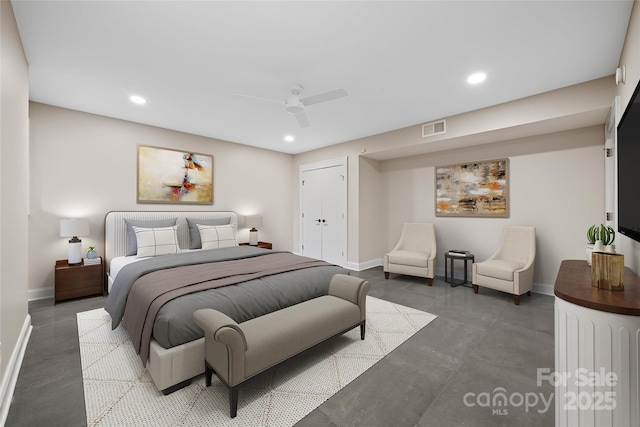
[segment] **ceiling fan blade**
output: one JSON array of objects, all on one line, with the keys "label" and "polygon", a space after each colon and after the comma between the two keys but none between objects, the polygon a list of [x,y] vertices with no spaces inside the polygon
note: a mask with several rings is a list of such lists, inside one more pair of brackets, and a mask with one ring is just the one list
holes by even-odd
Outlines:
[{"label": "ceiling fan blade", "polygon": [[234,94],[235,96],[244,98],[253,99],[259,100],[262,101],[274,102],[280,104],[284,104],[284,101],[276,99],[262,97],[250,95],[240,94]]},{"label": "ceiling fan blade", "polygon": [[295,114],[295,116],[299,124],[302,128],[310,127],[310,123],[306,114],[304,111],[299,113]]},{"label": "ceiling fan blade", "polygon": [[307,106],[315,104],[329,101],[343,97],[349,96],[346,90],[342,88],[338,88],[333,90],[318,94],[306,97],[299,100],[303,105]]}]

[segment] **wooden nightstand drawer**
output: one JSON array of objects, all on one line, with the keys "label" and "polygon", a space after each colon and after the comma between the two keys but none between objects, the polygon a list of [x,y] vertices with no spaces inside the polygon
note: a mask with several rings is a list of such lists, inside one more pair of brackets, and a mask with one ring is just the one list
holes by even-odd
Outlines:
[{"label": "wooden nightstand drawer", "polygon": [[54,302],[69,299],[103,294],[104,276],[103,264],[91,265],[68,265],[67,260],[60,260],[56,262],[55,271],[55,283]]},{"label": "wooden nightstand drawer", "polygon": [[[267,249],[272,249],[272,243],[259,241],[257,247]],[[249,246],[249,243],[241,243],[238,245],[243,246]]]}]

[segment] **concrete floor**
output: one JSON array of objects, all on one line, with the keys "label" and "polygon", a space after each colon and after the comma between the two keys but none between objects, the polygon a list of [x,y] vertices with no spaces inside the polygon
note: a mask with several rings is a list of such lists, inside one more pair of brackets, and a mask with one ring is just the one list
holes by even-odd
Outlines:
[{"label": "concrete floor", "polygon": [[[381,267],[353,274],[369,279],[372,284],[369,295],[432,313],[439,317],[299,422],[299,426],[551,426],[554,422],[553,389],[547,382],[537,385],[538,369],[554,370],[554,322],[553,297],[535,294],[522,297],[520,306],[514,306],[512,296],[481,288],[479,294],[464,286],[452,287],[438,276],[430,288],[424,279],[392,274],[389,280],[384,279]],[[84,426],[86,421],[75,313],[105,306],[105,298],[97,297],[54,304],[52,300],[33,301],[29,305],[33,327],[6,426]],[[506,406],[493,399],[506,396]]]}]

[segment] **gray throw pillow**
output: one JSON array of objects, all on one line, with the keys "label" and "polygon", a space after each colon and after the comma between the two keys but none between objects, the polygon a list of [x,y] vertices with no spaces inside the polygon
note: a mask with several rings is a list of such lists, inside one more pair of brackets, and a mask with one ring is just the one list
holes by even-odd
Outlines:
[{"label": "gray throw pillow", "polygon": [[187,223],[189,228],[190,244],[189,249],[201,249],[202,247],[201,239],[199,230],[197,224],[212,226],[222,225],[226,225],[231,223],[231,217],[223,217],[225,218],[208,219],[204,219],[186,218]]},{"label": "gray throw pillow", "polygon": [[143,228],[153,228],[170,227],[176,225],[177,217],[164,220],[138,220],[124,219],[126,226],[127,245],[126,256],[137,255],[137,243],[136,234],[132,226]]}]

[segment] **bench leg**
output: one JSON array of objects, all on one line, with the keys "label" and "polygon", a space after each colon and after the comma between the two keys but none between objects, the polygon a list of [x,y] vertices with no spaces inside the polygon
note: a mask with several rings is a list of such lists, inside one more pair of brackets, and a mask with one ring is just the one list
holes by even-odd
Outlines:
[{"label": "bench leg", "polygon": [[163,390],[162,391],[163,395],[168,395],[174,392],[190,385],[192,381],[190,378],[179,383],[167,388]]},{"label": "bench leg", "polygon": [[366,328],[365,327],[365,322],[367,321],[363,321],[360,325],[360,330],[361,340],[364,340],[365,338],[365,332]]},{"label": "bench leg", "polygon": [[[230,418],[235,418],[237,414],[238,401],[239,391],[239,385],[233,386],[233,387],[228,385],[223,381],[229,392],[230,414]],[[205,376],[206,386],[209,387],[212,385],[212,375],[214,371],[209,364],[205,360]]]},{"label": "bench leg", "polygon": [[209,365],[209,364],[205,362],[205,372],[206,386],[209,387],[211,386],[212,382],[212,378],[213,370]]},{"label": "bench leg", "polygon": [[231,418],[235,418],[237,414],[238,400],[239,389],[238,386],[234,386],[236,387],[231,387],[229,388],[230,410],[230,416]]},{"label": "bench leg", "polygon": [[389,272],[384,272],[385,279],[388,279],[389,277]]}]

